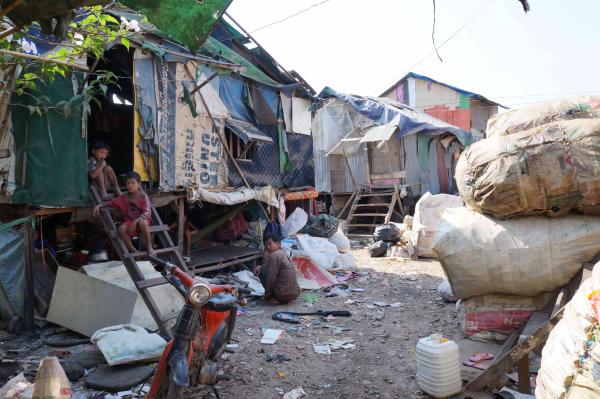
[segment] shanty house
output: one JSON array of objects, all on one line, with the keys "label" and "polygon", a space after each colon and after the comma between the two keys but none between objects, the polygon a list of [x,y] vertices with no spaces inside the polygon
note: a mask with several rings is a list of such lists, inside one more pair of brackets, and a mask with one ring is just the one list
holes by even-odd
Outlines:
[{"label": "shanty house", "polygon": [[315,181],[317,190],[331,194],[334,198],[334,206],[340,211],[340,201],[336,202],[337,197],[347,199],[349,193],[399,188],[406,207],[418,197],[428,191],[434,194],[456,192],[456,186],[453,180],[454,167],[463,148],[472,142],[472,134],[467,131],[388,98],[379,98],[351,95],[337,92],[326,87],[318,96],[318,108],[314,116],[312,126],[315,168]]},{"label": "shanty house", "polygon": [[460,128],[473,134],[474,142],[486,137],[487,121],[494,115],[498,113],[499,107],[506,108],[502,105],[490,100],[479,94],[461,89],[457,87],[435,80],[426,76],[410,72],[379,96],[394,100],[426,113]]}]

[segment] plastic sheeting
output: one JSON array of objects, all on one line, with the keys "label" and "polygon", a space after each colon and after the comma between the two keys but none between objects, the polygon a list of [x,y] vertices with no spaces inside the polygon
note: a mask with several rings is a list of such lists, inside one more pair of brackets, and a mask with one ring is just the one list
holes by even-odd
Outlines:
[{"label": "plastic sheeting", "polygon": [[422,133],[435,136],[447,133],[452,133],[465,145],[472,143],[472,134],[468,132],[439,120],[424,113],[416,111],[409,107],[391,100],[384,98],[376,98],[356,96],[340,93],[326,86],[318,97],[321,98],[336,98],[345,103],[350,105],[359,113],[367,117],[375,123],[381,125],[395,125],[399,127],[398,138],[411,134]]},{"label": "plastic sheeting", "polygon": [[159,334],[147,332],[145,328],[130,324],[125,324],[102,328],[95,332],[91,338],[91,342],[97,345],[97,346],[104,356],[109,366],[158,360],[161,356],[167,343]]},{"label": "plastic sheeting", "polygon": [[24,314],[24,298],[23,294],[25,290],[24,259],[24,242],[23,235],[19,232],[12,230],[0,232],[0,284],[6,292],[11,306],[16,313],[22,317]]},{"label": "plastic sheeting", "polygon": [[270,186],[252,189],[248,188],[241,188],[237,190],[229,192],[216,192],[207,190],[203,188],[193,187],[189,187],[187,191],[187,199],[189,202],[202,201],[223,205],[232,205],[247,202],[253,200],[257,200],[265,203],[271,206],[278,208],[279,204],[276,191]]},{"label": "plastic sheeting", "polygon": [[249,123],[232,119],[225,120],[225,125],[234,133],[246,144],[252,141],[255,141],[269,143],[273,143],[273,138],[266,136],[259,130],[251,124]]},{"label": "plastic sheeting", "polygon": [[[25,106],[34,105],[36,101],[31,95],[18,96],[14,95],[11,101],[24,106],[11,106],[14,140],[16,155],[16,189],[12,198],[12,203],[22,203],[53,206],[79,206],[88,203],[88,182],[86,162],[87,147],[86,142],[81,133],[81,123],[82,106],[81,101],[72,103],[70,116],[66,117],[54,109],[50,109],[40,117],[38,114],[31,114]],[[47,85],[38,84],[37,97],[46,96],[53,105],[63,100],[69,101],[74,94],[71,77],[60,78]]]}]

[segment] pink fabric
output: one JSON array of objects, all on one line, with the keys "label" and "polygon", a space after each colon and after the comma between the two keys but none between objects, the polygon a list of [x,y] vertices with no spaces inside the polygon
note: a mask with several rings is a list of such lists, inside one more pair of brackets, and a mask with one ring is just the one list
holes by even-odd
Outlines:
[{"label": "pink fabric", "polygon": [[396,97],[397,101],[401,103],[406,104],[405,100],[404,91],[404,83],[402,83],[397,86],[396,87]]},{"label": "pink fabric", "polygon": [[445,150],[442,144],[437,139],[437,152],[438,158],[437,162],[438,166],[438,172],[440,187],[440,193],[448,193],[449,187],[448,170],[445,165]]}]

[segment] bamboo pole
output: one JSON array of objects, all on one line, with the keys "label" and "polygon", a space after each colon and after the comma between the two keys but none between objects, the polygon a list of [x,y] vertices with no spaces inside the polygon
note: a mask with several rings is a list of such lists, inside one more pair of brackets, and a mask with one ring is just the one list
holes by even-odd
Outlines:
[{"label": "bamboo pole", "polygon": [[88,67],[86,66],[59,60],[55,59],[50,59],[45,57],[29,54],[8,50],[0,49],[0,53],[3,54],[11,55],[16,57],[28,59],[61,65],[74,68],[86,72],[90,71]]},{"label": "bamboo pole", "polygon": [[16,32],[20,29],[17,27],[11,27],[1,32],[0,33],[0,39],[4,38],[15,32]]}]

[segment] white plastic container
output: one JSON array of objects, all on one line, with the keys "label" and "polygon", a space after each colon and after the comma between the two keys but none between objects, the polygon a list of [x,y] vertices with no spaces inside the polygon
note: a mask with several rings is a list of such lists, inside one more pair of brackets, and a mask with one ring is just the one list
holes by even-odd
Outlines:
[{"label": "white plastic container", "polygon": [[460,373],[460,367],[459,350],[457,344],[453,341],[448,340],[440,334],[432,334],[431,336],[420,339],[416,348],[417,372],[417,382],[422,390],[433,397],[438,398],[446,398],[462,391],[462,383]]}]

